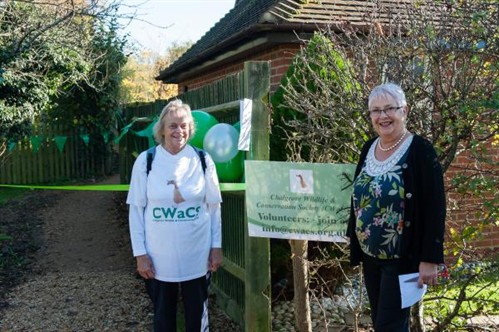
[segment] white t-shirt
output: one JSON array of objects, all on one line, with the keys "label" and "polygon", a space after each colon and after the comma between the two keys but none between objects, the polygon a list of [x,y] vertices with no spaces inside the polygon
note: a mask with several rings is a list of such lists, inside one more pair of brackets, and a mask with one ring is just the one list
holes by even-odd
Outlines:
[{"label": "white t-shirt", "polygon": [[[155,271],[155,278],[162,281],[175,282],[190,280],[206,275],[208,268],[208,257],[211,248],[221,248],[221,219],[220,204],[222,200],[214,162],[209,155],[205,152],[206,174],[204,174],[199,156],[192,146],[187,145],[178,153],[173,155],[160,146],[156,147],[156,152],[149,175],[146,174],[146,151],[142,152],[134,163],[127,202],[130,206],[130,232],[133,252],[134,256],[146,254],[151,258]],[[166,183],[171,180],[175,180],[181,194],[185,201],[178,204],[174,202],[174,186]]]}]

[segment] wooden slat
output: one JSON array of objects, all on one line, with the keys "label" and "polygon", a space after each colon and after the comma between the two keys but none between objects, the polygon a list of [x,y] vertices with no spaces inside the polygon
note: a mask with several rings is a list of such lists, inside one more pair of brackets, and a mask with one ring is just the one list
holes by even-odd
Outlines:
[{"label": "wooden slat", "polygon": [[[35,153],[28,138],[19,141],[12,152],[8,152],[9,156],[0,162],[0,182],[7,184],[34,184],[66,181],[69,179],[80,178],[111,172],[111,166],[109,148],[99,148],[98,144],[104,144],[91,138],[90,146],[87,148],[75,130],[65,130],[55,126],[35,130],[33,134],[44,138],[37,153]],[[59,135],[64,135],[68,137],[64,150],[60,153],[53,138]]]},{"label": "wooden slat", "polygon": [[[268,238],[248,237],[247,222],[244,222],[246,229],[245,233],[246,271],[245,294],[245,331],[249,332],[258,331],[271,331],[270,300],[270,243]],[[263,101],[267,98],[270,90],[270,66],[268,62],[247,62],[244,69],[245,79],[243,94],[244,97],[252,100],[251,141],[251,159],[256,160],[269,160],[269,132],[270,128],[268,108]]]},{"label": "wooden slat", "polygon": [[[242,327],[249,331],[268,332],[271,327],[270,300],[270,244],[268,239],[260,238],[252,238],[248,237],[245,207],[244,184],[225,184],[221,184],[223,198],[222,211],[222,242],[226,259],[223,267],[213,277],[214,287],[220,307]],[[247,154],[257,159],[269,159],[269,116],[267,107],[262,100],[267,100],[270,88],[270,71],[268,62],[251,62],[245,66],[245,70],[213,82],[198,89],[187,92],[176,97],[190,105],[192,110],[200,110],[210,113],[222,122],[233,124],[239,120],[239,101],[244,98],[252,98],[254,110],[251,153]],[[121,179],[128,183],[134,159],[131,155],[132,150],[142,151],[144,139],[131,135],[126,135],[120,143],[120,163]],[[125,111],[126,123],[130,123],[132,117],[151,117],[151,113],[147,114],[141,111],[139,106],[135,107],[129,106]]]}]

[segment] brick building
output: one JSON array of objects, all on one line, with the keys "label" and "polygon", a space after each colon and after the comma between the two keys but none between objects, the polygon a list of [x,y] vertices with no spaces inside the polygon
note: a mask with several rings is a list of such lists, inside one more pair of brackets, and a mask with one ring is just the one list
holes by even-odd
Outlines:
[{"label": "brick building", "polygon": [[[352,0],[348,1],[330,0],[311,0],[307,1],[287,0],[236,0],[234,8],[228,13],[171,66],[161,71],[156,79],[171,84],[178,84],[179,93],[190,91],[242,70],[245,61],[269,61],[271,69],[271,92],[275,92],[288,68],[295,53],[299,50],[303,40],[307,39],[322,26],[345,22],[359,27],[366,26],[366,16],[377,5],[378,22],[388,24],[392,12],[412,1],[408,0],[390,0],[368,1]],[[476,218],[473,212],[481,209],[482,198],[467,194],[459,194],[451,189],[448,193],[449,203],[449,220],[457,225],[466,220],[472,224]],[[499,233],[497,223],[482,230],[483,237],[474,243],[480,246],[494,251],[499,245]],[[457,158],[446,174],[448,185],[452,176],[466,170],[471,171],[469,166],[475,162],[465,153]],[[498,146],[489,145],[490,155],[498,163]],[[459,202],[460,209],[452,208]],[[497,192],[485,194],[497,196]]]}]

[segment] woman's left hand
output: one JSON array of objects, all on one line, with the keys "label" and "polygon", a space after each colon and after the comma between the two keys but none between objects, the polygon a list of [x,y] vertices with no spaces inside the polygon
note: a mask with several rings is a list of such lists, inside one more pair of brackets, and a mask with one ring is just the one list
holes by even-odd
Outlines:
[{"label": "woman's left hand", "polygon": [[222,249],[220,248],[211,248],[209,258],[208,267],[211,272],[215,272],[221,265],[223,258]]},{"label": "woman's left hand", "polygon": [[437,284],[438,268],[438,264],[431,263],[425,262],[421,262],[419,266],[419,273],[418,286],[423,288],[423,284],[429,285],[433,285]]}]

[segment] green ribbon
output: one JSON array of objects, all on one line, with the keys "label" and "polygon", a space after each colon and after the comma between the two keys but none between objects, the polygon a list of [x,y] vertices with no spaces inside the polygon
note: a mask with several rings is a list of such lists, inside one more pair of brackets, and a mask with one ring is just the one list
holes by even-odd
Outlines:
[{"label": "green ribbon", "polygon": [[8,188],[29,189],[33,189],[56,190],[62,190],[83,191],[128,191],[130,185],[93,185],[71,186],[56,186],[22,185],[14,185],[0,184],[0,187]]},{"label": "green ribbon", "polygon": [[[85,191],[129,191],[129,184],[100,185],[93,185],[71,186],[55,186],[21,185],[16,185],[0,184],[0,188],[32,189],[55,190]],[[220,186],[221,191],[227,192],[230,191],[244,191],[246,187],[246,183],[221,183]]]}]

